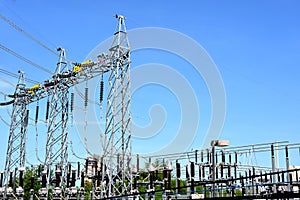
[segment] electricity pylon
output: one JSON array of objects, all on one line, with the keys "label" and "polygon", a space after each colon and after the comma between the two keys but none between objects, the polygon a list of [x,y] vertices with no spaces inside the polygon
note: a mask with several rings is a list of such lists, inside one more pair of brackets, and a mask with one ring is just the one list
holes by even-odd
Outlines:
[{"label": "electricity pylon", "polygon": [[[26,136],[29,113],[27,106],[31,103],[40,100],[44,98],[48,98],[46,110],[47,136],[45,158],[44,164],[49,176],[51,170],[55,165],[59,165],[62,170],[61,185],[64,188],[66,165],[68,161],[68,129],[67,125],[68,117],[68,92],[70,87],[109,72],[108,83],[108,94],[107,98],[105,138],[103,149],[102,176],[102,182],[104,195],[110,197],[119,195],[130,194],[132,189],[131,178],[131,124],[130,87],[130,48],[127,35],[124,16],[116,15],[118,22],[111,47],[108,54],[99,54],[96,61],[88,61],[81,63],[70,63],[75,65],[72,69],[68,69],[65,56],[65,51],[59,48],[60,58],[56,69],[51,78],[29,88],[26,88],[24,81],[24,75],[20,74],[20,79],[18,84],[12,101],[0,103],[1,106],[13,104],[9,138],[5,169],[5,184],[7,181],[9,172],[16,167],[25,166]],[[50,177],[48,176],[48,186],[50,183]]]},{"label": "electricity pylon", "polygon": [[107,105],[106,120],[105,139],[103,155],[102,176],[102,180],[106,182],[105,189],[107,197],[117,196],[131,193],[132,186],[131,181],[132,177],[131,166],[131,125],[130,86],[130,74],[129,70],[130,66],[130,48],[127,35],[124,17],[117,15],[119,22],[115,32],[110,52],[111,64],[112,68],[108,80],[108,90]]},{"label": "electricity pylon", "polygon": [[24,74],[23,72],[19,71],[20,74],[18,82],[14,95],[9,96],[15,99],[9,102],[13,102],[13,107],[11,117],[11,121],[9,135],[6,158],[4,176],[4,183],[8,183],[8,179],[10,171],[14,170],[17,168],[25,166],[26,144],[26,138],[28,122],[29,110],[27,110],[28,101],[26,88]]},{"label": "electricity pylon", "polygon": [[[53,81],[56,83],[52,91],[51,100],[47,102],[46,114],[47,126],[47,137],[46,144],[45,161],[44,165],[50,174],[51,167],[54,168],[56,164],[59,168],[64,169],[62,172],[63,173],[61,177],[63,179],[60,181],[63,185],[65,183],[66,175],[65,170],[67,166],[68,158],[68,126],[67,128],[68,120],[68,85],[64,84],[67,80],[58,76],[54,76]],[[64,72],[68,71],[67,64],[64,60],[66,60],[65,55],[65,50],[61,48],[58,48],[58,51],[60,51],[60,55],[55,74],[61,74]],[[47,178],[47,185],[49,185],[50,179],[50,175]]]}]

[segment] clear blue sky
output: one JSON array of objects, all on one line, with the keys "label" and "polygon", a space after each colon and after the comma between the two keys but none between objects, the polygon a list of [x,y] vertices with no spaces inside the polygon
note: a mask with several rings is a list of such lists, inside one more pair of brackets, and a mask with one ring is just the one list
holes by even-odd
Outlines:
[{"label": "clear blue sky", "polygon": [[[0,0],[0,13],[14,22],[35,37],[53,49],[60,45],[67,50],[67,56],[70,60],[80,62],[84,60],[91,50],[104,40],[112,36],[116,23],[113,15],[117,13],[126,16],[127,30],[148,27],[159,27],[174,30],[191,38],[203,47],[215,63],[223,80],[226,96],[226,116],[224,126],[220,134],[220,138],[230,140],[232,146],[286,140],[293,142],[300,142],[300,116],[300,78],[300,2],[295,0],[283,1],[260,0],[236,1],[231,0],[227,1],[208,0],[204,1],[157,1],[94,1],[90,0],[70,1],[40,1]],[[158,119],[158,133],[146,139],[135,138],[133,142],[133,149],[135,153],[141,153],[152,152],[168,144],[179,128],[181,114],[176,95],[166,88],[155,84],[150,84],[138,90],[132,97],[133,105],[132,115],[135,122],[138,126],[146,126],[152,123],[148,111],[152,105],[158,105],[160,114],[167,118],[164,124],[160,124]],[[187,80],[195,91],[201,117],[198,125],[197,134],[188,149],[179,149],[174,151],[180,151],[200,148],[209,126],[211,115],[210,96],[206,85],[202,77],[195,75],[195,72],[186,61],[167,52],[148,50],[132,52],[132,69],[137,68],[143,64],[156,63],[167,65]],[[0,32],[1,44],[17,52],[23,56],[53,71],[58,59],[54,56],[0,19]],[[26,77],[40,82],[50,75],[35,68],[0,50],[0,68],[15,72],[20,69],[26,72]],[[4,160],[6,151],[9,128],[1,120],[0,163]],[[10,94],[14,88],[1,80],[0,88],[2,92]],[[6,109],[1,108],[1,116],[9,122]],[[0,76],[14,84],[18,81],[1,74]],[[31,135],[35,134],[34,129],[30,129]],[[299,156],[296,152],[293,156]]]}]

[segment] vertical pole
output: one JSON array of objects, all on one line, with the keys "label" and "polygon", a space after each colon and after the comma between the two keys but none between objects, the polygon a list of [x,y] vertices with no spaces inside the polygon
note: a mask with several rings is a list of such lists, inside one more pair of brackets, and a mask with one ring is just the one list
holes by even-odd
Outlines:
[{"label": "vertical pole", "polygon": [[[207,151],[207,163],[210,163],[210,152],[208,148]],[[300,151],[300,150],[299,149],[299,151]]]},{"label": "vertical pole", "polygon": [[231,154],[229,154],[229,158],[228,171],[228,178],[232,177],[231,176],[231,160],[232,162],[231,158]]},{"label": "vertical pole", "polygon": [[211,156],[210,157],[211,153],[210,153],[209,149],[207,149],[207,165],[209,173],[208,172],[209,176],[210,177],[207,177],[208,180],[212,180],[212,172],[211,159],[210,160]]},{"label": "vertical pole", "polygon": [[16,179],[18,168],[15,168],[13,182],[13,190],[16,191]]},{"label": "vertical pole", "polygon": [[[285,146],[285,150],[286,160],[286,170],[288,171],[290,167],[289,166],[289,157],[288,150],[288,146]],[[287,178],[288,186],[287,190],[290,191],[291,191],[291,187],[290,182],[291,181],[289,175],[289,173],[287,173]]]},{"label": "vertical pole", "polygon": [[188,169],[188,165],[186,165],[186,180],[187,186],[186,184],[187,188],[187,194],[191,194],[190,193],[188,185],[190,182],[190,177]]},{"label": "vertical pole", "polygon": [[84,187],[84,171],[81,171],[81,185],[80,185],[83,189]]},{"label": "vertical pole", "polygon": [[1,172],[0,181],[0,187],[4,186],[3,185],[3,182],[4,172]]},{"label": "vertical pole", "polygon": [[170,193],[171,187],[171,170],[168,169],[167,172],[167,181],[168,185],[167,183],[168,187],[167,188],[169,191]]},{"label": "vertical pole", "polygon": [[30,181],[30,200],[33,200],[34,192],[34,171],[32,171],[32,175]]},{"label": "vertical pole", "polygon": [[150,183],[149,187],[149,191],[148,195],[150,198],[151,200],[153,198],[154,188],[153,179],[154,181],[154,171],[150,171],[149,179]]},{"label": "vertical pole", "polygon": [[39,165],[38,166],[38,175],[37,173],[38,179],[41,175],[41,169],[42,171],[41,167],[43,166]]},{"label": "vertical pole", "polygon": [[152,190],[153,189],[153,185],[154,173],[153,171],[150,171],[149,179],[150,183],[149,186],[150,188],[148,189]]},{"label": "vertical pole", "polygon": [[84,191],[84,170],[81,171],[81,176],[80,191],[80,199],[83,200],[85,192]]},{"label": "vertical pole", "polygon": [[100,169],[97,173],[97,179],[96,177],[97,181],[97,182],[96,186],[99,187],[101,186],[101,178],[102,174],[100,173],[102,173]]},{"label": "vertical pole", "polygon": [[251,181],[251,190],[250,191],[252,196],[254,193],[254,172],[251,171],[251,169],[249,169],[249,181]]},{"label": "vertical pole", "polygon": [[222,159],[221,166],[221,178],[224,178],[224,172],[225,158],[224,152],[222,149],[221,154]]},{"label": "vertical pole", "polygon": [[[271,148],[271,152],[272,166],[272,172],[275,172],[275,155],[274,150],[274,146],[272,143]],[[276,182],[275,177],[274,175],[269,175],[271,176],[273,181]],[[277,192],[274,190],[276,190],[276,186],[274,183],[273,188],[273,192]]]},{"label": "vertical pole", "polygon": [[212,148],[212,157],[211,155],[212,159],[212,196],[214,199],[215,195],[215,156],[214,158],[215,150],[215,146],[213,143]]},{"label": "vertical pole", "polygon": [[[299,170],[297,170],[296,173],[296,181],[299,182],[299,175],[298,174]],[[300,195],[300,185],[298,185],[298,192]]]},{"label": "vertical pole", "polygon": [[[134,179],[133,187],[135,193],[137,189],[137,175],[136,175],[133,177]],[[150,181],[151,181],[151,180],[150,179]]]},{"label": "vertical pole", "polygon": [[275,172],[275,161],[274,150],[274,146],[272,143],[271,148],[271,152],[272,166],[272,172]]},{"label": "vertical pole", "polygon": [[22,168],[20,169],[19,170],[19,186],[22,188],[24,188],[24,176],[23,178],[24,173],[23,175],[24,169]]},{"label": "vertical pole", "polygon": [[275,142],[275,157],[276,155],[275,160],[275,165],[277,171],[279,168],[279,153],[278,142]]},{"label": "vertical pole", "polygon": [[[247,171],[245,171],[245,184],[247,185],[250,183],[248,181],[250,180],[248,180],[249,178]],[[244,192],[245,194],[248,189],[247,187],[246,187],[244,187],[245,192]]]},{"label": "vertical pole", "polygon": [[12,188],[13,186],[13,172],[11,169],[10,174],[9,183],[8,187]]},{"label": "vertical pole", "polygon": [[69,188],[70,186],[70,172],[68,169],[67,174],[66,178],[67,177],[66,183],[66,187]]},{"label": "vertical pole", "polygon": [[218,180],[219,178],[218,174],[219,175],[218,169],[218,165],[217,167],[218,163],[218,154],[219,153],[215,152],[215,180]]},{"label": "vertical pole", "polygon": [[139,162],[140,164],[139,159],[139,154],[137,154],[137,173],[139,173]]},{"label": "vertical pole", "polygon": [[195,188],[194,182],[195,176],[195,167],[194,162],[191,162],[191,188],[190,186],[191,190],[191,194],[194,194]]},{"label": "vertical pole", "polygon": [[240,176],[242,183],[241,182],[242,190],[242,196],[246,195],[245,194],[245,190],[244,177],[242,176]]},{"label": "vertical pole", "polygon": [[177,160],[176,163],[176,185],[177,191],[176,192],[179,196],[180,192],[180,181],[181,183],[180,178],[181,174],[180,169],[180,164]]},{"label": "vertical pole", "polygon": [[237,176],[237,163],[238,161],[237,156],[237,152],[235,152],[235,157],[234,170],[234,177],[236,180]]},{"label": "vertical pole", "polygon": [[168,179],[168,173],[166,169],[164,167],[163,172],[163,181],[164,185],[163,190],[163,194],[165,194],[165,196],[168,189],[168,183],[167,185]]},{"label": "vertical pole", "polygon": [[263,172],[265,173],[265,183],[269,182],[268,181],[267,171]]},{"label": "vertical pole", "polygon": [[199,177],[199,181],[201,181],[202,176],[201,171],[202,173],[202,168],[201,164],[198,164],[198,171],[199,175],[198,173]]},{"label": "vertical pole", "polygon": [[292,187],[291,189],[292,184],[292,180],[293,178],[291,173],[288,173],[289,177],[289,181],[290,191],[294,192],[293,191]]},{"label": "vertical pole", "polygon": [[235,187],[233,186],[234,180],[233,182],[233,177],[231,177],[232,181],[231,182],[232,186],[231,187],[231,197],[234,197],[235,195]]},{"label": "vertical pole", "polygon": [[71,183],[71,187],[75,187],[76,177],[76,170],[74,169],[72,169],[72,174]]},{"label": "vertical pole", "polygon": [[42,174],[42,188],[46,188],[47,177],[45,176],[47,176],[47,172],[45,170]]},{"label": "vertical pole", "polygon": [[60,178],[61,173],[60,169],[57,169],[55,173],[56,175],[56,187],[59,187],[60,185],[61,176]]},{"label": "vertical pole", "polygon": [[[257,179],[256,176],[255,168],[253,166],[253,174],[254,184],[256,185],[255,188],[255,194],[258,194],[258,188],[257,181],[258,177]],[[254,179],[254,177],[255,177],[255,178]]]},{"label": "vertical pole", "polygon": [[80,177],[80,162],[78,162],[77,165],[77,177]]}]

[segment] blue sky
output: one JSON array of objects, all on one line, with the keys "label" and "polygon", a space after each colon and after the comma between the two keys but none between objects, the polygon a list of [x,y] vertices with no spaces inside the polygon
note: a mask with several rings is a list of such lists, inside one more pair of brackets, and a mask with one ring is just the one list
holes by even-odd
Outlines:
[{"label": "blue sky", "polygon": [[[131,0],[127,1],[40,1],[0,0],[0,13],[14,22],[35,37],[53,49],[60,45],[67,50],[67,56],[70,60],[80,62],[84,60],[91,50],[103,41],[112,36],[116,23],[113,15],[118,13],[126,16],[127,30],[148,27],[157,27],[171,29],[189,37],[201,45],[214,62],[218,69],[225,87],[226,99],[226,116],[224,126],[220,134],[220,138],[230,140],[232,146],[286,140],[293,142],[299,142],[300,96],[299,90],[300,58],[300,1],[267,1],[254,0],[244,1],[216,1],[212,0],[202,1],[135,1]],[[159,116],[167,117],[163,127],[156,127],[159,131],[155,136],[147,139],[135,138],[133,150],[137,153],[145,153],[150,152],[169,144],[180,127],[181,113],[177,96],[168,88],[158,84],[150,84],[140,88],[133,96],[132,114],[135,123],[142,128],[152,123],[148,112],[152,105],[160,105],[156,108]],[[166,65],[184,78],[195,91],[200,118],[196,135],[188,149],[173,149],[179,151],[200,148],[210,123],[211,117],[211,103],[210,94],[204,80],[191,66],[187,61],[171,53],[157,50],[143,49],[132,53],[132,69],[151,63]],[[0,25],[0,32],[1,44],[17,52],[23,56],[53,71],[57,61],[57,57],[47,51],[1,20]],[[35,68],[0,50],[0,68],[13,72],[20,69],[26,72],[26,77],[34,80],[41,81],[48,78],[49,74]],[[0,121],[2,138],[0,145],[0,157],[1,163],[5,158],[5,154],[9,127]],[[11,93],[13,88],[2,81],[0,88],[2,92]],[[1,108],[1,115],[9,122],[6,109]],[[15,84],[17,80],[1,75],[1,77]],[[34,131],[30,129],[32,136]]]}]

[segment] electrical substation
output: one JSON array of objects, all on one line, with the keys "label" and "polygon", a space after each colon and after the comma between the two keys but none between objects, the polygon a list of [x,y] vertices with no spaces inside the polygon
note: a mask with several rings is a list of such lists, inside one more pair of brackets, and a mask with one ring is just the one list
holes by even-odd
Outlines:
[{"label": "electrical substation", "polygon": [[[300,168],[291,163],[297,158],[290,159],[290,154],[300,150],[300,143],[291,143],[287,141],[279,141],[241,146],[230,146],[228,140],[212,140],[211,148],[162,155],[144,156],[132,153],[132,126],[130,86],[130,42],[127,35],[125,20],[124,16],[116,15],[117,27],[113,35],[112,45],[107,51],[98,55],[96,60],[88,60],[81,63],[73,62],[67,59],[65,49],[57,48],[58,60],[55,71],[49,79],[31,86],[27,85],[26,72],[20,71],[14,94],[7,95],[7,101],[0,103],[1,106],[12,106],[9,128],[5,165],[0,177],[0,199],[103,199],[242,199],[288,199],[300,197]],[[69,134],[70,121],[74,112],[74,93],[70,89],[77,85],[88,81],[94,78],[99,78],[99,104],[105,104],[105,129],[101,155],[91,155],[83,159],[78,157],[77,161],[72,161],[68,158],[73,154]],[[39,164],[29,164],[26,152],[29,120],[36,127],[46,125],[46,146],[43,158],[38,158]],[[261,154],[266,154],[269,159],[266,166],[260,164],[256,158]],[[88,108],[88,98],[89,88],[85,87],[83,92],[84,106]],[[279,166],[279,155],[284,155],[280,162],[285,164]],[[29,109],[29,105],[35,105],[35,110]],[[46,105],[38,103],[45,99]],[[104,79],[105,74],[108,78]]]}]

